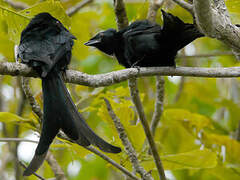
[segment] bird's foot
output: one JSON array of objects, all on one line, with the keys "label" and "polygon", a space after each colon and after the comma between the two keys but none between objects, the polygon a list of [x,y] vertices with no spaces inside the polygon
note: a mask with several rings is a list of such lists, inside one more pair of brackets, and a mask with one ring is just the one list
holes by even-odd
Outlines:
[{"label": "bird's foot", "polygon": [[131,67],[131,68],[135,68],[139,71],[137,72],[140,73],[140,69],[141,67],[133,64]]}]

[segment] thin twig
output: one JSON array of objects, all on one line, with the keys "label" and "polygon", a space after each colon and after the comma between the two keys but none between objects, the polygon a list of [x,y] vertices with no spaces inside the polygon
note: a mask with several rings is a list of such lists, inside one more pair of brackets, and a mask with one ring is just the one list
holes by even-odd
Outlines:
[{"label": "thin twig", "polygon": [[85,148],[97,155],[111,164],[122,172],[129,177],[135,180],[140,180],[139,178],[125,168],[117,163],[113,160],[104,154],[99,151],[95,148],[91,146],[87,147],[83,147]]},{"label": "thin twig", "polygon": [[66,176],[65,176],[64,172],[56,160],[56,159],[50,151],[48,151],[46,158],[46,160],[52,169],[57,180],[67,180]]},{"label": "thin twig", "polygon": [[104,98],[107,108],[108,112],[112,119],[118,132],[119,136],[122,142],[129,157],[130,161],[132,164],[134,171],[140,174],[143,180],[153,180],[152,176],[148,173],[145,170],[140,164],[137,157],[137,154],[132,144],[128,138],[128,137],[124,128],[124,127],[120,121],[120,119],[118,118],[113,110],[111,105],[109,101],[105,98]]},{"label": "thin twig", "polygon": [[[83,0],[81,1],[74,6],[73,6],[66,10],[66,14],[71,17],[72,16],[76,13],[82,8],[86,6],[88,4],[94,1],[95,0]],[[22,2],[17,2],[10,0],[4,0],[4,2],[8,3],[10,6],[16,9],[21,10],[28,8],[30,7],[26,4]]]},{"label": "thin twig", "polygon": [[155,110],[153,114],[153,115],[150,127],[153,136],[155,136],[155,132],[158,124],[160,120],[161,116],[163,112],[164,98],[164,89],[165,85],[164,87],[165,82],[163,77],[159,76],[157,76],[156,79],[156,95]]},{"label": "thin twig", "polygon": [[152,0],[149,7],[148,12],[147,19],[153,22],[155,22],[157,14],[158,9],[163,5],[164,1],[165,0]]},{"label": "thin twig", "polygon": [[[139,178],[130,172],[125,168],[107,156],[103,153],[99,151],[95,148],[91,146],[87,147],[82,147],[88,150],[97,155],[111,164],[125,174],[131,178],[135,180],[140,180]],[[0,142],[25,142],[38,143],[38,141],[31,140],[22,138],[0,138]],[[62,133],[61,132],[59,137],[66,140],[71,141],[65,134]]]},{"label": "thin twig", "polygon": [[81,1],[74,6],[69,8],[69,9],[66,10],[66,14],[71,17],[72,16],[76,13],[82,8],[88,4],[93,2],[95,0],[83,0]]},{"label": "thin twig", "polygon": [[189,3],[185,2],[187,1],[181,0],[173,0],[174,2],[183,8],[188,11],[194,16],[194,14],[193,5]]},{"label": "thin twig", "polygon": [[125,4],[124,4],[123,0],[113,0],[114,4],[114,9],[116,17],[117,25],[118,29],[120,30],[128,26],[128,20],[125,8]]},{"label": "thin twig", "polygon": [[0,142],[25,142],[38,143],[38,141],[31,140],[22,138],[0,138]]},{"label": "thin twig", "polygon": [[162,163],[161,162],[160,157],[158,153],[157,148],[150,130],[144,111],[144,109],[139,96],[139,91],[137,86],[137,82],[136,78],[133,78],[129,80],[129,86],[132,100],[135,105],[136,108],[145,133],[153,156],[159,175],[161,180],[166,180],[166,179]]},{"label": "thin twig", "polygon": [[239,119],[238,126],[236,133],[236,140],[240,142],[240,121]]},{"label": "thin twig", "polygon": [[[41,180],[46,180],[44,178],[39,175],[35,173],[33,173],[35,176]],[[22,167],[26,169],[27,168],[25,164],[24,166],[24,162],[23,164],[20,160],[19,163]]]},{"label": "thin twig", "polygon": [[179,85],[178,90],[174,99],[174,102],[177,102],[179,99],[182,93],[185,82],[185,77],[181,77]]},{"label": "thin twig", "polygon": [[228,51],[224,52],[216,52],[204,54],[188,55],[177,55],[177,58],[204,58],[209,57],[224,56],[231,56],[235,55],[232,53],[234,52]]},{"label": "thin twig", "polygon": [[[20,97],[18,101],[18,105],[17,108],[16,113],[18,116],[22,116],[24,109],[24,108],[26,104],[26,97],[22,88],[21,83],[21,77],[17,77],[16,79],[17,83],[17,86],[19,90]],[[12,149],[14,157],[14,168],[16,180],[20,180],[21,178],[21,169],[19,165],[18,158],[18,154],[17,152],[19,143],[17,142],[11,145],[14,147]],[[13,136],[16,138],[20,137],[19,136],[20,130],[20,126],[21,125],[18,124],[14,125],[14,132]]]},{"label": "thin twig", "polygon": [[33,111],[39,118],[39,123],[41,122],[43,118],[43,114],[39,105],[35,99],[29,86],[29,78],[25,77],[23,77],[22,80],[22,87],[27,98],[28,99]]},{"label": "thin twig", "polygon": [[[133,103],[135,104],[137,110],[142,124],[153,154],[154,158],[161,180],[165,180],[166,179],[165,176],[162,164],[161,165],[160,157],[159,157],[155,143],[151,134],[149,126],[145,116],[142,104],[138,93],[137,82],[136,78],[132,78],[130,79],[129,80],[129,86]],[[128,25],[128,21],[127,16],[125,9],[125,5],[123,1],[124,0],[114,0],[114,8],[117,21],[117,25],[119,30],[120,30]]]},{"label": "thin twig", "polygon": [[[152,119],[150,128],[153,136],[155,135],[155,131],[158,124],[160,120],[163,110],[164,92],[164,82],[165,84],[164,78],[160,76],[156,76],[156,97],[155,108]],[[157,21],[156,20],[156,17],[158,9],[161,7],[164,2],[164,0],[152,0],[152,1],[149,7],[148,13],[148,17],[147,19],[153,22]]]},{"label": "thin twig", "polygon": [[15,9],[21,10],[25,9],[29,7],[28,5],[22,2],[18,2],[10,0],[5,0],[3,1],[9,4],[9,5]]}]

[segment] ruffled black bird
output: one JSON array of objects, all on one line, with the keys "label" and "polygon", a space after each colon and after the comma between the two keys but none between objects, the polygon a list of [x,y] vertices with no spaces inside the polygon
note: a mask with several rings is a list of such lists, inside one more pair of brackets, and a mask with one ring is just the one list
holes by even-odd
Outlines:
[{"label": "ruffled black bird", "polygon": [[185,23],[175,16],[162,10],[163,18],[163,27],[157,24],[149,21],[148,20],[136,21],[131,24],[127,27],[117,32],[115,29],[109,29],[105,31],[99,33],[84,44],[90,46],[96,47],[101,51],[109,55],[114,55],[117,59],[120,64],[127,68],[134,67],[134,66],[143,67],[175,66],[175,57],[178,51],[185,46],[196,39],[203,36],[193,24]]},{"label": "ruffled black bird", "polygon": [[111,153],[117,153],[121,152],[121,149],[106,142],[94,133],[86,123],[82,116],[78,111],[69,94],[62,77],[62,73],[67,67],[70,62],[71,56],[71,52],[75,37],[62,25],[63,24],[48,13],[40,13],[34,17],[21,34],[21,40],[18,49],[18,58],[21,58],[22,62],[34,68],[38,73],[42,79],[43,99],[43,118],[41,136],[33,158],[26,170],[23,172],[26,176],[30,175],[40,167],[44,160],[50,145],[60,129],[74,142],[82,146],[88,146],[92,144],[98,147],[103,151]]}]

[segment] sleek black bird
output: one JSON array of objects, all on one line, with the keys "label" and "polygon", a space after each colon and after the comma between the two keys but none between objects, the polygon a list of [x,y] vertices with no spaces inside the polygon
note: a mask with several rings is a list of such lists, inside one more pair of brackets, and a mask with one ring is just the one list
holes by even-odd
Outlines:
[{"label": "sleek black bird", "polygon": [[175,66],[175,62],[174,60],[178,50],[179,50],[197,38],[204,36],[199,32],[197,28],[192,24],[185,23],[175,16],[162,10],[163,18],[163,27],[155,23],[148,21],[149,20],[136,21],[131,24],[127,27],[117,32],[115,29],[109,29],[105,31],[99,33],[84,44],[88,46],[93,46],[97,48],[101,51],[109,55],[114,55],[117,59],[120,64],[127,68],[134,67],[134,66],[141,67]]},{"label": "sleek black bird", "polygon": [[22,31],[20,44],[18,48],[18,58],[21,58],[22,62],[34,68],[39,74],[42,80],[43,98],[43,118],[41,136],[33,158],[26,170],[23,172],[26,176],[30,175],[40,167],[44,160],[50,145],[60,129],[74,142],[82,146],[88,146],[92,144],[96,146],[103,151],[111,153],[117,153],[121,152],[121,149],[106,142],[94,133],[90,127],[86,123],[82,115],[78,111],[69,94],[62,77],[62,72],[64,72],[70,62],[71,56],[71,52],[75,37],[62,25],[63,24],[48,13],[40,13],[33,18],[26,28]]}]

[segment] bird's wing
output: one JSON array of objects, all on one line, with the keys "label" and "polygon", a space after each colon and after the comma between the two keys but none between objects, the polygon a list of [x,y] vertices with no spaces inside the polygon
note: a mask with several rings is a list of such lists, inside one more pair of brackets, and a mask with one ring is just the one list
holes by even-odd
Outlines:
[{"label": "bird's wing", "polygon": [[139,21],[136,26],[131,26],[135,28],[128,29],[130,30],[124,32],[123,36],[125,48],[124,51],[125,56],[129,64],[131,64],[131,65],[136,62],[133,61],[139,60],[149,53],[149,52],[154,53],[158,48],[159,44],[157,42],[157,38],[158,40],[161,35],[161,26],[157,25],[158,24],[151,23],[148,21],[140,21],[144,23],[141,24]]}]

